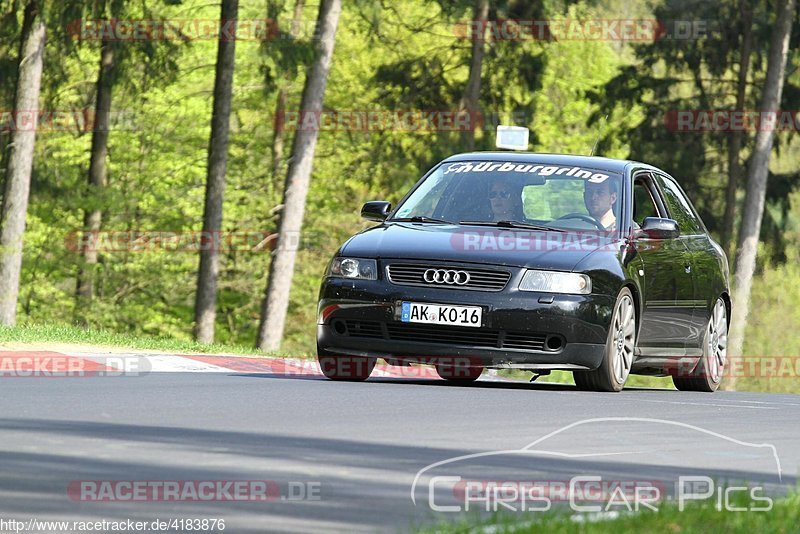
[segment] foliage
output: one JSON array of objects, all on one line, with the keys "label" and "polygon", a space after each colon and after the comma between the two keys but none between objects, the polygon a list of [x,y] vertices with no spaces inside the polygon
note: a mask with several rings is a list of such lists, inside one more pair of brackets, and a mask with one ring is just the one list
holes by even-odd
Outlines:
[{"label": "foliage", "polygon": [[[668,0],[657,4],[653,13],[656,19],[665,23],[667,34],[664,38],[633,46],[635,60],[621,67],[602,89],[589,95],[601,108],[591,118],[592,123],[599,123],[618,106],[638,105],[642,112],[639,120],[622,123],[611,132],[628,139],[631,149],[628,157],[656,165],[677,177],[690,195],[710,230],[718,235],[722,231],[727,175],[727,145],[732,131],[691,132],[668,127],[672,113],[688,110],[730,110],[735,108],[739,65],[745,19],[740,6],[751,4],[730,0],[714,2]],[[745,111],[757,109],[766,71],[766,54],[773,23],[769,6],[756,2],[752,5],[753,51],[744,107]],[[767,201],[781,212],[787,211],[785,188],[774,185],[790,183],[792,188],[797,185],[797,176],[792,172],[790,176],[772,176]],[[790,75],[785,85],[782,109],[795,109],[800,95],[797,72]],[[769,216],[761,237],[777,245],[771,251],[782,256],[781,227],[775,232],[777,221]],[[670,34],[681,21],[692,24],[698,38],[672,38]],[[795,152],[793,133],[783,132],[776,136],[777,151]],[[745,163],[755,137],[754,130],[743,134],[743,151],[741,161]],[[611,140],[605,135],[599,143],[604,152]]]}]

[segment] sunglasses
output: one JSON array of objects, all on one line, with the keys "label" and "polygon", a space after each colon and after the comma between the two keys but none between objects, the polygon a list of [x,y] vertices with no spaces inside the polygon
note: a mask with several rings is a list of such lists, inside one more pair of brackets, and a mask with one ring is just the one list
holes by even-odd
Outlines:
[{"label": "sunglasses", "polygon": [[611,192],[607,189],[603,188],[588,188],[584,190],[584,195],[591,198],[591,197],[596,195],[599,196],[610,196]]},{"label": "sunglasses", "polygon": [[489,199],[493,199],[498,198],[507,199],[511,197],[511,192],[509,191],[490,191],[488,197]]}]

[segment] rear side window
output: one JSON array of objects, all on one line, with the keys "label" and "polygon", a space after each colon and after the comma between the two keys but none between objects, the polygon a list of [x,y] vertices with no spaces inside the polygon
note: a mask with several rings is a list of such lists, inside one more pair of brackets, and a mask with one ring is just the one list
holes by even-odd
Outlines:
[{"label": "rear side window", "polygon": [[641,227],[645,218],[650,217],[660,217],[649,188],[643,177],[637,177],[634,182],[633,191],[633,220]]},{"label": "rear side window", "polygon": [[692,208],[688,200],[676,182],[669,178],[659,175],[658,174],[657,179],[662,191],[664,202],[671,218],[677,221],[682,235],[694,235],[704,233],[702,224]]}]

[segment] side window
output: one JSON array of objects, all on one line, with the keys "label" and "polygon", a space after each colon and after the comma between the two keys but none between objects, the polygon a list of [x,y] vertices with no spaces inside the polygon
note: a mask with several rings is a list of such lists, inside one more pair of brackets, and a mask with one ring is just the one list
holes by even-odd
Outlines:
[{"label": "side window", "polygon": [[434,211],[438,205],[448,184],[448,180],[443,180],[443,176],[440,168],[423,182],[406,201],[402,210],[395,214],[397,218],[416,216],[435,216]]},{"label": "side window", "polygon": [[693,210],[688,200],[683,193],[677,183],[673,180],[659,175],[657,178],[663,193],[663,198],[671,218],[677,221],[681,235],[691,235],[703,233],[702,225]]},{"label": "side window", "polygon": [[644,177],[638,177],[634,179],[633,194],[633,221],[641,227],[644,219],[648,217],[660,217],[651,193],[650,189]]}]

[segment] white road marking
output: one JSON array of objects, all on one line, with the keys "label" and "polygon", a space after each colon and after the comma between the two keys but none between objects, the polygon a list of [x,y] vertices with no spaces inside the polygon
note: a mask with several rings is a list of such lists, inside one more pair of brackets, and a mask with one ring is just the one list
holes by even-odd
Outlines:
[{"label": "white road marking", "polygon": [[672,401],[636,398],[636,402],[644,402],[668,404],[679,405],[690,405],[704,407],[742,408],[749,409],[778,410],[781,408],[775,407],[742,405],[732,404],[705,403],[682,401]]}]

